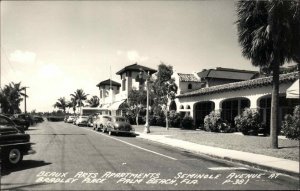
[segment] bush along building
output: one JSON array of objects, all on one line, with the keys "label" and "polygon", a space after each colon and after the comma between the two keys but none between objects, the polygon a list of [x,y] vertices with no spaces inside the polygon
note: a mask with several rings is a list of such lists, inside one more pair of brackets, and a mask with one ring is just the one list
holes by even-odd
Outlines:
[{"label": "bush along building", "polygon": [[[234,126],[234,121],[235,117],[241,114],[245,108],[247,108],[259,111],[261,123],[267,127],[269,126],[271,107],[271,99],[272,77],[259,77],[259,72],[222,68],[215,68],[217,69],[204,70],[196,74],[190,74],[190,78],[188,75],[177,74],[178,78],[179,86],[186,86],[186,88],[181,87],[181,91],[176,97],[173,103],[170,103],[170,109],[176,108],[176,111],[185,115],[189,115],[193,118],[195,126],[198,128],[204,128],[204,120],[207,115],[214,111],[220,113],[220,118],[230,126]],[[287,92],[292,85],[297,82],[298,76],[298,72],[291,72],[293,73],[281,74],[280,77],[280,99],[279,103],[280,107],[279,112],[280,120],[281,122],[286,114],[291,114],[294,108],[299,102],[299,96],[294,99],[287,98]],[[202,86],[197,89],[192,88]]]},{"label": "bush along building", "polygon": [[100,91],[100,109],[111,111],[110,112],[111,115],[124,115],[125,104],[128,98],[129,92],[134,89],[139,90],[140,88],[145,89],[145,82],[138,80],[139,75],[141,71],[145,71],[151,75],[156,72],[156,70],[134,63],[136,64],[129,65],[123,68],[115,74],[120,76],[121,83],[114,81],[110,79],[100,82],[97,86]]}]

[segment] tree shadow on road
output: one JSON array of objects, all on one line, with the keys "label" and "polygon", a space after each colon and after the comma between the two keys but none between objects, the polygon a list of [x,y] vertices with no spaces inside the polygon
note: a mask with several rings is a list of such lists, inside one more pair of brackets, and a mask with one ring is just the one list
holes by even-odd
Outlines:
[{"label": "tree shadow on road", "polygon": [[1,176],[5,176],[10,174],[10,173],[24,170],[38,167],[45,166],[50,164],[52,164],[44,161],[30,160],[23,160],[19,165],[13,166],[2,165],[1,168]]}]

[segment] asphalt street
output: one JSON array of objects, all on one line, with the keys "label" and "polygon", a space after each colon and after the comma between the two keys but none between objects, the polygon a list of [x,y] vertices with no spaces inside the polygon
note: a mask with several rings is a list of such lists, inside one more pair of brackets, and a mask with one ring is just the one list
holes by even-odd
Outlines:
[{"label": "asphalt street", "polygon": [[264,190],[268,189],[275,190],[294,190],[299,189],[299,178],[253,168],[241,164],[237,164],[223,160],[195,154],[142,139],[138,136],[134,137],[130,136],[110,136],[101,132],[97,132],[88,127],[80,127],[62,122],[48,122],[46,121],[31,128],[27,131],[31,136],[32,142],[37,143],[33,146],[37,153],[33,155],[24,156],[24,160],[19,166],[12,168],[2,167],[1,171],[1,190],[118,190],[230,190],[248,190],[253,189]]}]

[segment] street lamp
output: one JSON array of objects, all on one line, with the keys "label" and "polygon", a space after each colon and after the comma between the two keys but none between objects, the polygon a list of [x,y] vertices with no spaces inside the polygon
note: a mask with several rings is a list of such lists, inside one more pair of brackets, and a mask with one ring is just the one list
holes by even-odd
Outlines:
[{"label": "street lamp", "polygon": [[147,72],[140,68],[140,77],[143,78],[142,74],[143,75],[147,76],[146,77],[146,83],[147,99],[146,114],[146,120],[144,132],[146,133],[150,133],[149,117],[149,80],[150,76],[151,76],[149,71]]}]

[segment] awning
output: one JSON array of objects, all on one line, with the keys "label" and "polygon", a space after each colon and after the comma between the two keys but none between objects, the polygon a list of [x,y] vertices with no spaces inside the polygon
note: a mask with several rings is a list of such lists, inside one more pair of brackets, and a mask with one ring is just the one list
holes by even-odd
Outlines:
[{"label": "awning", "polygon": [[108,108],[111,110],[118,110],[120,105],[126,100],[121,100],[123,101],[120,101],[112,103],[112,105]]},{"label": "awning", "polygon": [[297,80],[287,89],[286,94],[286,98],[294,98],[298,99],[297,98],[299,99],[299,79]]}]

